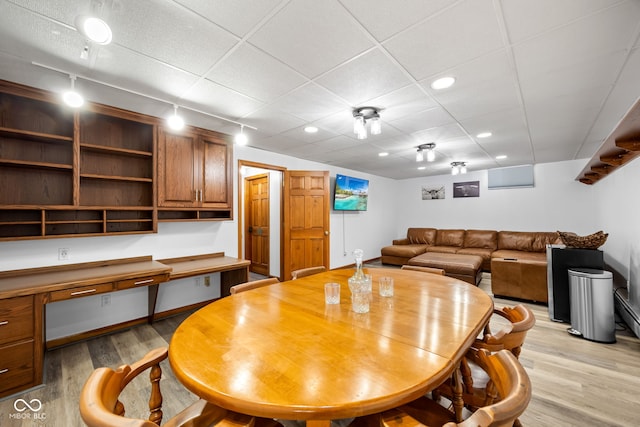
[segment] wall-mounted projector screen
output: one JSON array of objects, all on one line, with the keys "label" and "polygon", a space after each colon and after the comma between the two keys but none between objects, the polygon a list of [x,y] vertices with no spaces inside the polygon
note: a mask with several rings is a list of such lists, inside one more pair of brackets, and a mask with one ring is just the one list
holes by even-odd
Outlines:
[{"label": "wall-mounted projector screen", "polygon": [[533,165],[523,165],[518,166],[490,169],[488,171],[488,189],[515,188],[534,187],[534,178]]}]

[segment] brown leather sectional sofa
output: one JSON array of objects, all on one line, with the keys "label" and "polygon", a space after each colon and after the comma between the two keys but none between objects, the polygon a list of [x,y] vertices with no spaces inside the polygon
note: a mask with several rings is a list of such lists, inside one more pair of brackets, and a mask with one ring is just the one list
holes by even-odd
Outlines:
[{"label": "brown leather sectional sofa", "polygon": [[530,232],[424,228],[409,228],[406,238],[393,240],[392,245],[381,249],[381,260],[383,264],[404,265],[412,258],[426,252],[446,253],[476,255],[482,257],[482,269],[491,273],[492,291],[495,296],[514,298],[546,303],[548,298],[547,292],[546,249],[547,244],[561,244],[558,232]]}]

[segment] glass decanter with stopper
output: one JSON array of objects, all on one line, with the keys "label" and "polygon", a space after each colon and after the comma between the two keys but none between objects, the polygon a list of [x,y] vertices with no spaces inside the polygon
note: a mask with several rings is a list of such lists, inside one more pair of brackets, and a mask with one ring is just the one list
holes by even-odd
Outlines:
[{"label": "glass decanter with stopper", "polygon": [[355,259],[356,270],[353,276],[351,276],[348,280],[349,287],[352,292],[356,289],[366,290],[371,291],[371,281],[369,277],[364,273],[363,266],[363,249],[355,249],[353,252]]}]

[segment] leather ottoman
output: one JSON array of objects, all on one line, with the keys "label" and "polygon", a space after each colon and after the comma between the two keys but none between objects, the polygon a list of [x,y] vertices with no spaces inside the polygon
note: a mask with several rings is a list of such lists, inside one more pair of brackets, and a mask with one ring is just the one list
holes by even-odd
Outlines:
[{"label": "leather ottoman", "polygon": [[481,268],[483,260],[481,256],[445,253],[428,252],[411,258],[407,263],[410,265],[439,268],[445,270],[445,275],[451,277],[456,278],[477,286],[481,282],[482,274]]}]

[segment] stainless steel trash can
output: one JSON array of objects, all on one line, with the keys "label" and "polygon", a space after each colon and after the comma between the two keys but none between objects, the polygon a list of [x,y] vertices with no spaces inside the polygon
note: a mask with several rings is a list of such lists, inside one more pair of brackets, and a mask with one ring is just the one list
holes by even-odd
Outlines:
[{"label": "stainless steel trash can", "polygon": [[614,303],[612,273],[608,271],[584,268],[573,268],[568,270],[570,289],[570,305],[571,327],[567,330],[571,334],[581,336],[588,340],[606,343],[616,343],[615,332]]}]

